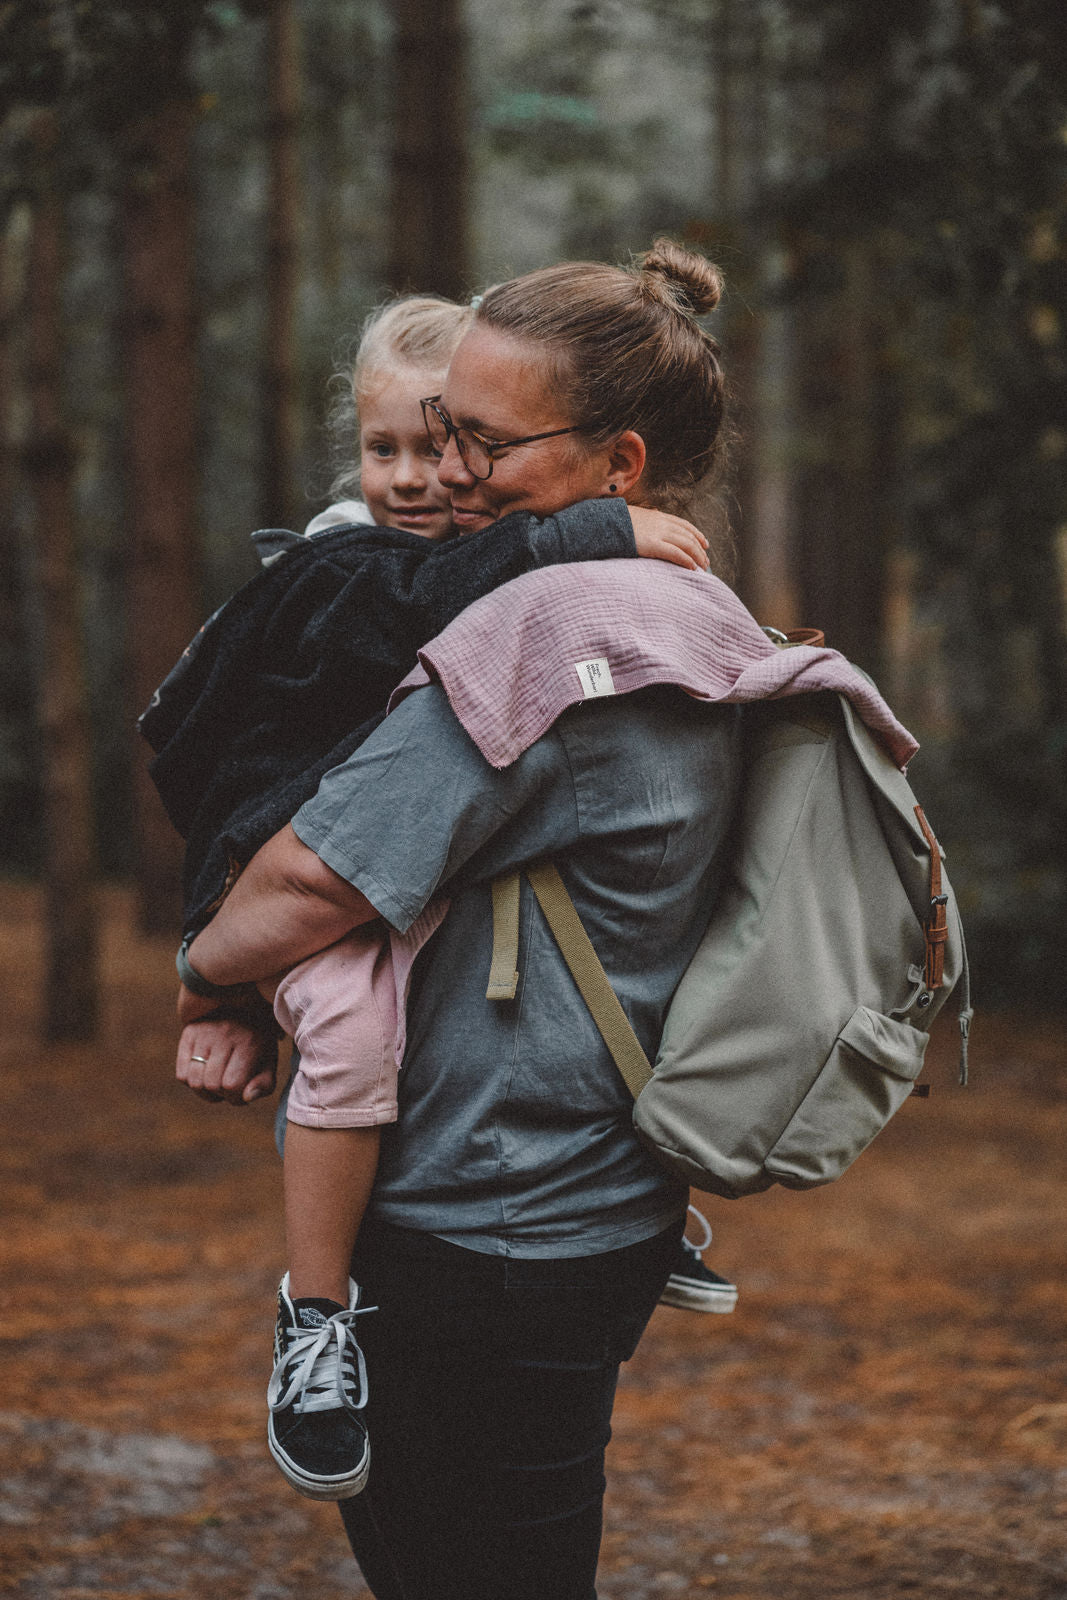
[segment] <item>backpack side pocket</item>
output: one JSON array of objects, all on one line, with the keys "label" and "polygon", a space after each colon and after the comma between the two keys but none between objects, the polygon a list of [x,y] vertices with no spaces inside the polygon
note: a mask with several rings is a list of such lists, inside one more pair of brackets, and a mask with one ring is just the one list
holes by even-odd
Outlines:
[{"label": "backpack side pocket", "polygon": [[862,1006],[855,1010],[838,1036],[820,1072],[766,1158],[766,1170],[771,1179],[791,1188],[807,1188],[835,1180],[862,1153],[909,1095],[923,1065],[929,1035],[908,1024]]}]

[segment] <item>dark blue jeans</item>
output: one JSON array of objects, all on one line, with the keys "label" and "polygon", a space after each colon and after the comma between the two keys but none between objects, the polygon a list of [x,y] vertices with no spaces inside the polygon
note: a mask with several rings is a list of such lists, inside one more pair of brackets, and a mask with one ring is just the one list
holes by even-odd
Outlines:
[{"label": "dark blue jeans", "polygon": [[636,1245],[592,1257],[534,1260],[483,1255],[407,1229],[365,1223],[352,1269],[376,1313],[359,1321],[369,1371],[371,1468],[367,1489],[340,1507],[353,1551],[376,1600],[596,1600],[595,1578],[602,1526],[605,1452],[620,1363],[631,1356],[666,1282],[683,1223]]}]

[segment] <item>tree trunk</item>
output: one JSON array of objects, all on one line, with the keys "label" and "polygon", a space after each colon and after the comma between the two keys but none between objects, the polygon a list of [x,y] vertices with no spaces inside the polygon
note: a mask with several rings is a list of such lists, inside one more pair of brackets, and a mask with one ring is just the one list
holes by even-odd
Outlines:
[{"label": "tree trunk", "polygon": [[35,642],[31,636],[29,594],[29,539],[21,537],[27,517],[25,496],[20,493],[19,452],[27,440],[27,326],[29,269],[28,258],[33,236],[34,209],[26,195],[9,209],[0,238],[0,716],[2,720],[3,770],[0,774],[0,837],[3,841],[3,869],[36,870],[42,860],[39,844],[39,803],[40,770],[36,704],[26,690],[27,663],[32,662]]},{"label": "tree trunk", "polygon": [[269,13],[268,62],[270,114],[269,127],[270,184],[266,278],[267,309],[263,396],[264,415],[261,525],[295,527],[299,508],[300,418],[295,319],[299,251],[300,179],[299,161],[300,75],[298,29],[293,0],[272,0]]},{"label": "tree trunk", "polygon": [[33,509],[34,577],[43,636],[37,707],[41,741],[46,928],[45,1032],[50,1040],[82,1040],[94,1037],[98,1020],[97,927],[91,799],[90,744],[74,547],[73,452],[63,412],[61,306],[63,247],[62,203],[55,184],[56,123],[51,113],[41,113],[35,126],[39,181],[30,252],[27,313],[30,421],[24,456]]},{"label": "tree trunk", "polygon": [[738,591],[759,622],[785,629],[802,624],[791,562],[790,504],[785,478],[783,393],[788,355],[781,316],[768,310],[773,242],[760,210],[765,179],[770,112],[767,102],[766,20],[760,3],[746,8],[721,0],[709,66],[716,94],[716,132],[717,212],[730,253],[725,354],[738,435],[733,476],[737,509]]},{"label": "tree trunk", "polygon": [[884,664],[888,595],[887,560],[892,541],[898,460],[898,426],[896,386],[882,354],[885,342],[877,298],[878,256],[876,244],[859,239],[843,248],[844,282],[841,311],[842,387],[841,443],[843,466],[843,524],[837,552],[838,594],[837,648],[880,678]]},{"label": "tree trunk", "polygon": [[[879,332],[870,297],[870,245],[859,242],[839,248],[832,265],[826,247],[816,244],[806,266],[816,286],[798,314],[798,404],[803,451],[797,473],[799,531],[796,574],[806,623],[824,629],[829,644],[877,676],[881,671],[886,598],[887,535],[895,451],[892,394],[878,364]],[[833,291],[816,283],[823,272],[834,284]]]},{"label": "tree trunk", "polygon": [[[14,365],[13,358],[14,334],[17,311],[13,289],[13,252],[9,249],[10,215],[4,227],[0,229],[0,564],[0,579],[8,580],[14,569],[14,472],[11,433]],[[8,605],[15,588],[9,581],[3,581],[4,600]],[[10,619],[5,617],[5,621],[10,627]]]},{"label": "tree trunk", "polygon": [[[127,644],[134,716],[146,707],[154,691],[189,642],[199,620],[195,464],[195,363],[193,301],[193,222],[189,168],[191,102],[177,95],[126,135],[122,214],[126,302],[124,313],[130,530]],[[174,932],[180,921],[181,845],[148,778],[144,742],[139,740],[134,760],[134,846],[141,926],[148,932]]]},{"label": "tree trunk", "polygon": [[[24,651],[20,596],[21,584],[16,518],[15,460],[13,435],[15,415],[16,330],[27,279],[23,250],[13,247],[14,233],[26,210],[24,201],[18,208],[13,207],[0,232],[0,715],[9,727],[19,714],[16,702],[17,664]],[[0,825],[6,823],[6,792],[0,809]]]},{"label": "tree trunk", "polygon": [[[799,436],[803,446],[797,472],[798,535],[795,570],[806,624],[824,629],[828,643],[873,674],[880,674],[886,592],[887,499],[895,450],[892,396],[887,373],[880,370],[881,325],[874,285],[875,245],[868,239],[838,241],[800,232],[793,253],[802,288],[796,307]],[[876,120],[875,77],[865,65],[837,74],[823,86],[821,148],[839,162],[846,183],[850,158],[868,140]]]},{"label": "tree trunk", "polygon": [[[761,313],[759,346],[750,376],[751,401],[747,415],[746,458],[749,470],[739,481],[739,498],[748,523],[739,591],[758,622],[784,630],[805,625],[794,566],[794,509],[790,463],[790,415],[787,395],[791,379],[791,336],[788,316],[780,306],[772,305]],[[762,304],[776,292],[775,273],[780,269],[766,239],[756,294]]]},{"label": "tree trunk", "polygon": [[389,240],[388,281],[396,292],[434,292],[461,299],[470,291],[468,255],[468,155],[465,47],[461,0],[391,0],[394,29],[395,122],[392,165]]},{"label": "tree trunk", "polygon": [[746,222],[740,263],[742,300],[748,303],[746,333],[740,354],[742,380],[747,386],[747,407],[739,419],[742,433],[737,489],[741,518],[742,559],[739,589],[758,622],[784,630],[804,624],[793,566],[793,510],[788,455],[790,418],[788,401],[791,349],[789,321],[780,304],[783,272],[783,252],[777,225],[767,217],[764,197],[775,156],[780,162],[785,141],[776,120],[780,113],[770,87],[782,69],[781,44],[764,0],[744,10],[744,23],[752,42],[746,53],[746,115],[730,145],[729,163],[737,169],[742,150],[747,158],[748,177],[738,199]]}]

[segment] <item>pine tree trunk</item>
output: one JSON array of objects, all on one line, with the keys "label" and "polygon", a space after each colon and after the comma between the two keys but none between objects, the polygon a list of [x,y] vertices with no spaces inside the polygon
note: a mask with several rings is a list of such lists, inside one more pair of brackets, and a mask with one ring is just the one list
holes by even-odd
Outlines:
[{"label": "pine tree trunk", "polygon": [[888,376],[878,370],[878,328],[871,301],[869,247],[861,242],[841,249],[833,268],[820,249],[808,263],[812,276],[841,277],[835,293],[816,291],[797,316],[800,427],[807,444],[797,471],[799,528],[797,574],[806,622],[823,629],[829,644],[877,676],[882,667],[891,464],[895,454],[893,408]]},{"label": "pine tree trunk", "polygon": [[296,526],[299,514],[298,477],[299,473],[300,421],[295,318],[299,249],[300,181],[299,159],[300,73],[298,28],[293,0],[272,0],[269,13],[268,63],[270,110],[269,135],[270,182],[267,261],[267,317],[263,396],[264,418],[261,526]]},{"label": "pine tree trunk", "polygon": [[[126,135],[122,214],[126,302],[124,315],[130,532],[127,628],[129,678],[135,717],[147,706],[153,692],[189,642],[199,620],[195,464],[195,363],[193,301],[193,221],[189,168],[192,103],[176,96]],[[181,845],[148,778],[144,742],[139,740],[134,759],[134,839],[140,922],[146,932],[174,932],[180,921]]]},{"label": "pine tree trunk", "polygon": [[[747,527],[739,592],[758,621],[784,630],[805,625],[794,566],[794,513],[789,448],[790,418],[787,399],[790,376],[790,332],[786,313],[774,306],[761,314],[759,347],[750,376],[750,406],[741,424],[747,428],[746,453],[748,472],[741,477],[738,491]],[[772,290],[771,272],[765,258],[756,293],[765,298]]]},{"label": "pine tree trunk", "polygon": [[[883,510],[891,476],[884,465],[893,457],[893,402],[887,374],[879,372],[880,320],[874,286],[873,245],[866,240],[834,242],[812,235],[796,239],[794,257],[804,290],[796,310],[799,426],[804,447],[797,473],[798,532],[796,574],[806,624],[824,629],[828,643],[876,676],[880,674],[886,594],[887,522]],[[821,147],[833,158],[847,159],[868,137],[875,118],[874,78],[865,65],[837,75],[824,86]],[[876,466],[881,451],[883,470]]]},{"label": "pine tree trunk", "polygon": [[738,591],[758,620],[784,630],[802,623],[792,569],[790,506],[783,473],[782,445],[785,428],[781,397],[786,357],[780,318],[774,320],[767,309],[771,240],[759,208],[765,176],[769,110],[766,101],[766,23],[761,4],[745,7],[721,0],[709,63],[716,103],[716,241],[721,237],[729,252],[725,354],[738,438],[733,474],[737,514],[735,531],[739,558]]},{"label": "pine tree trunk", "polygon": [[773,137],[773,105],[767,91],[774,63],[767,58],[773,50],[764,0],[745,7],[722,0],[718,17],[725,36],[718,54],[722,76],[718,107],[720,184],[730,199],[731,215],[737,218],[735,264],[729,275],[734,305],[728,332],[727,369],[737,397],[738,457],[735,478],[739,516],[740,594],[758,621],[784,630],[804,624],[792,564],[792,506],[785,462],[787,433],[788,337],[781,311],[772,305],[780,248],[762,209]]},{"label": "pine tree trunk", "polygon": [[15,401],[14,392],[16,367],[15,332],[20,310],[20,296],[15,284],[17,259],[22,252],[10,247],[16,213],[13,209],[0,232],[0,609],[0,663],[3,669],[0,684],[0,713],[6,721],[15,708],[9,703],[10,683],[14,676],[11,666],[23,652],[19,601],[20,585],[15,503],[15,461],[13,436]]},{"label": "pine tree trunk", "polygon": [[46,930],[45,1032],[50,1040],[85,1040],[94,1036],[98,1024],[97,925],[91,797],[90,746],[74,542],[73,453],[62,404],[62,313],[63,227],[62,204],[55,183],[56,124],[50,112],[40,114],[35,130],[40,176],[30,252],[27,305],[30,426],[24,456],[33,509],[34,580],[42,631],[41,669],[38,690],[38,717],[41,742]]},{"label": "pine tree trunk", "polygon": [[0,831],[5,869],[36,866],[39,771],[36,707],[26,689],[27,664],[33,662],[34,641],[31,637],[28,598],[29,540],[22,537],[27,519],[26,501],[19,493],[19,450],[26,441],[27,328],[29,268],[28,257],[33,235],[33,208],[27,196],[11,207],[0,235],[0,717],[3,723],[4,769],[0,806]]},{"label": "pine tree trunk", "polygon": [[468,255],[468,152],[465,47],[461,0],[391,0],[394,24],[395,114],[390,212],[388,279],[394,291],[434,292],[461,299],[470,291]]},{"label": "pine tree trunk", "polygon": [[[12,292],[12,264],[8,241],[8,227],[0,228],[0,580],[6,579],[13,568],[12,553],[14,549],[14,478],[11,433],[12,420],[13,360],[14,327],[17,314]],[[3,595],[8,601],[13,589],[9,582],[3,584]]]},{"label": "pine tree trunk", "polygon": [[896,389],[891,373],[881,357],[884,340],[877,300],[878,260],[874,244],[859,239],[845,247],[841,326],[842,354],[842,401],[843,522],[837,555],[839,594],[838,649],[880,678],[884,662],[888,587],[887,560],[892,537],[898,455]]}]

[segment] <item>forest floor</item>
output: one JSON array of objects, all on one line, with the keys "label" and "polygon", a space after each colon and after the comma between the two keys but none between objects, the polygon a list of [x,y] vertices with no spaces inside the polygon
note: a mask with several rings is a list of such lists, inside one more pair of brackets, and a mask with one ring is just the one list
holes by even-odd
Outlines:
[{"label": "forest floor", "polygon": [[[602,1600],[809,1600],[965,1596],[970,1600],[1067,1600],[1067,1207],[1065,1203],[1067,1060],[1062,1025],[979,1016],[970,1090],[955,1086],[953,1024],[943,1020],[934,1036],[931,1099],[911,1101],[849,1175],[828,1190],[705,1204],[717,1234],[710,1262],[740,1283],[738,1311],[718,1318],[660,1308],[619,1389],[600,1586]],[[282,1262],[279,1177],[267,1112],[204,1105],[173,1084],[169,1019],[174,982],[170,944],[134,938],[124,895],[108,891],[105,1025],[98,1047],[43,1047],[34,1037],[40,963],[38,904],[31,890],[0,889],[0,984],[5,997],[0,1104],[4,1224],[0,1244],[0,1594],[41,1600],[366,1600],[334,1512],[290,1493],[267,1458],[263,1437],[273,1297]]]}]

